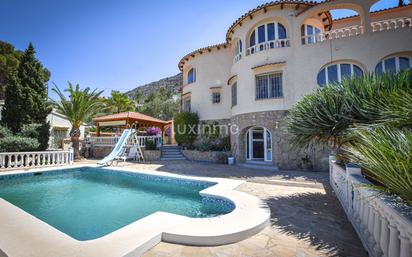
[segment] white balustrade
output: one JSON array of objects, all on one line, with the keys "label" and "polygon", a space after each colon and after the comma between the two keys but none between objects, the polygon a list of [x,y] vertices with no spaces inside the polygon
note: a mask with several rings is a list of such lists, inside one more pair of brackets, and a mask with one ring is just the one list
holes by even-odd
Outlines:
[{"label": "white balustrade", "polygon": [[288,39],[279,39],[277,40],[273,40],[260,43],[248,48],[246,54],[247,52],[247,55],[253,54],[258,52],[276,48],[280,48],[289,47],[290,45],[290,40]]},{"label": "white balustrade", "polygon": [[239,54],[235,55],[234,60],[234,62],[239,62],[237,61],[241,60],[242,56],[242,53],[237,53]]},{"label": "white balustrade", "polygon": [[[108,137],[104,136],[106,137],[91,137],[89,138],[89,142],[94,146],[113,146],[116,144],[120,137]],[[157,146],[161,146],[162,142],[162,139],[160,135],[158,136],[138,136],[136,137],[141,147],[145,147],[147,141],[153,141],[156,145]],[[127,142],[127,145],[131,145],[134,144],[135,137],[130,137]]]},{"label": "white balustrade", "polygon": [[31,167],[56,166],[69,165],[73,164],[73,151],[74,150],[70,149],[66,151],[50,151],[28,152],[6,152],[0,153],[0,169],[24,168]]},{"label": "white balustrade", "polygon": [[363,178],[359,168],[351,167],[343,168],[331,160],[330,163],[330,183],[346,213],[362,242],[371,257],[412,257],[412,207],[404,205],[390,196],[385,196],[367,186],[370,182]]},{"label": "white balustrade", "polygon": [[388,30],[393,30],[401,28],[410,27],[412,27],[412,18],[410,17],[401,17],[397,18],[394,18],[380,21],[372,22],[371,21],[372,31],[376,32]]},{"label": "white balustrade", "polygon": [[356,36],[360,35],[364,33],[364,29],[363,26],[358,25],[354,25],[354,26],[347,27],[333,30],[327,31],[326,32],[312,35],[302,36],[302,43],[305,44],[312,44],[324,42],[323,41],[343,38]]}]

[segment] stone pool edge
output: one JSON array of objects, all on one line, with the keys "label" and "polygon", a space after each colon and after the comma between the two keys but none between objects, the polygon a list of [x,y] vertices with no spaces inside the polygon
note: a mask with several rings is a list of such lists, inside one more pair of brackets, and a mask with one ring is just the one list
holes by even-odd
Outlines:
[{"label": "stone pool edge", "polygon": [[[211,218],[193,218],[162,212],[157,212],[143,218],[100,238],[86,241],[78,241],[4,200],[0,197],[0,249],[11,257],[18,256],[39,256],[43,257],[52,256],[138,256],[162,241],[174,243],[201,246],[210,246],[234,243],[247,238],[257,233],[269,224],[270,212],[265,203],[256,197],[239,191],[233,190],[246,181],[218,178],[210,178],[179,175],[156,171],[152,171],[114,167],[106,167],[105,169],[139,173],[149,175],[216,183],[217,184],[205,189],[200,192],[201,195],[228,200],[235,204],[235,208],[231,213]],[[95,165],[76,165],[68,167],[32,169],[28,171],[17,170],[2,172],[0,176],[25,173],[45,172],[53,170],[67,169],[85,167],[99,167]]]}]

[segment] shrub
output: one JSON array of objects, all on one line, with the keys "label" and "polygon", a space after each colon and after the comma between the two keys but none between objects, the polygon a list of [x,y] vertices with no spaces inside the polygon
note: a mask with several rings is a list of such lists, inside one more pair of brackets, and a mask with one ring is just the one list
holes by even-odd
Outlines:
[{"label": "shrub", "polygon": [[50,127],[49,123],[45,123],[41,124],[39,123],[35,123],[33,124],[27,124],[23,125],[21,130],[18,134],[19,136],[24,137],[38,139],[36,140],[40,143],[37,149],[34,150],[43,150],[47,149],[48,145],[49,137],[49,131]]},{"label": "shrub", "polygon": [[346,149],[352,160],[368,172],[369,176],[383,186],[381,189],[398,195],[411,205],[412,203],[412,129],[403,129],[399,130],[385,127],[375,129],[364,129],[355,131],[358,141],[354,143]]},{"label": "shrub", "polygon": [[14,152],[29,151],[33,151],[38,149],[40,144],[39,143],[36,139],[32,138],[17,136],[10,136],[6,137],[1,139],[3,140],[0,140],[0,152]]},{"label": "shrub", "polygon": [[193,145],[193,143],[196,139],[198,134],[197,128],[198,130],[199,119],[198,115],[195,113],[187,112],[184,112],[177,114],[174,119],[175,133],[175,138],[178,143],[182,145],[189,146]]},{"label": "shrub", "polygon": [[8,128],[1,126],[0,127],[0,138],[3,138],[8,137],[12,135],[12,133]]},{"label": "shrub", "polygon": [[157,146],[153,139],[148,139],[146,142],[145,149],[148,150],[156,150],[157,148]]}]

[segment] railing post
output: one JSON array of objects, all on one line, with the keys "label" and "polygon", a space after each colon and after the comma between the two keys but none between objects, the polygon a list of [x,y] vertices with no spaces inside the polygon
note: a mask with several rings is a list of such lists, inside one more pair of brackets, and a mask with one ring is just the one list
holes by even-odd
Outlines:
[{"label": "railing post", "polygon": [[74,155],[73,148],[69,148],[69,154],[68,158],[69,156],[68,160],[70,165],[74,164],[73,163]]},{"label": "railing post", "polygon": [[349,212],[352,217],[353,209],[353,186],[352,177],[353,175],[357,175],[361,176],[361,168],[356,165],[352,164],[347,164],[346,167],[346,172],[347,192],[348,210]]}]

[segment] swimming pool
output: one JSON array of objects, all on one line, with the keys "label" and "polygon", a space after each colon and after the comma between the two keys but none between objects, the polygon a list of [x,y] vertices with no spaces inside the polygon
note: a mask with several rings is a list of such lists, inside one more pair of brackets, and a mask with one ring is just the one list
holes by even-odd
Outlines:
[{"label": "swimming pool", "polygon": [[199,192],[217,183],[172,179],[168,178],[123,172],[116,172],[112,170],[93,167],[81,167],[50,173],[35,173],[25,176],[4,177],[0,182],[0,197],[74,238],[78,240],[89,240],[98,238],[116,230],[137,220],[159,211],[197,218],[211,217],[228,213],[233,210],[234,206],[230,201],[214,201],[214,199],[202,197]]},{"label": "swimming pool", "polygon": [[139,256],[161,241],[182,244],[202,246],[214,246],[232,243],[245,239],[257,233],[270,223],[270,211],[265,203],[256,197],[236,190],[245,181],[239,180],[186,176],[151,170],[149,171],[116,167],[99,167],[95,165],[80,165],[71,167],[47,168],[0,172],[0,250],[10,256],[55,257],[73,257],[108,256],[112,257]]}]

